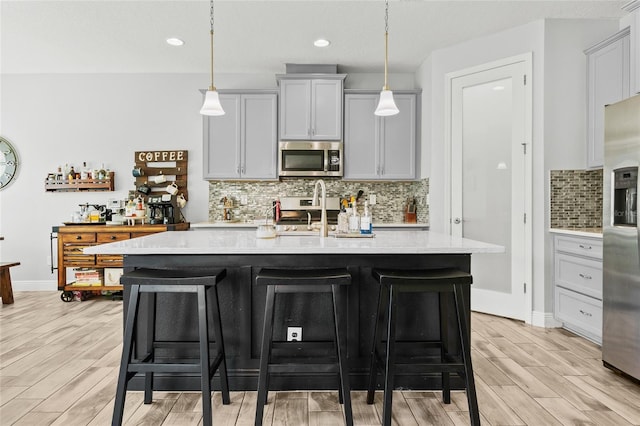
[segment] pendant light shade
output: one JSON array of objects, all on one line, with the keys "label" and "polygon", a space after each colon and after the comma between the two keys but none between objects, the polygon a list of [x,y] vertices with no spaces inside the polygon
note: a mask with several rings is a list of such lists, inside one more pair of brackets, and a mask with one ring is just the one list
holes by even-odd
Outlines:
[{"label": "pendant light shade", "polygon": [[380,116],[389,116],[398,114],[399,110],[396,105],[394,100],[392,90],[387,90],[383,89],[380,93],[380,99],[374,114]]},{"label": "pendant light shade", "polygon": [[398,114],[399,110],[396,105],[394,100],[392,91],[388,88],[388,0],[385,0],[385,47],[384,70],[384,85],[382,90],[380,93],[380,97],[379,102],[374,114],[380,116],[389,116]]},{"label": "pendant light shade", "polygon": [[213,0],[210,0],[210,60],[211,58],[210,67],[211,83],[209,88],[206,93],[204,103],[199,113],[203,115],[214,116],[220,116],[226,114],[220,102],[219,95],[214,84],[214,4]]},{"label": "pendant light shade", "polygon": [[199,113],[203,115],[214,116],[220,116],[225,114],[225,112],[221,105],[218,92],[214,89],[215,90],[208,90],[206,93],[204,103]]}]

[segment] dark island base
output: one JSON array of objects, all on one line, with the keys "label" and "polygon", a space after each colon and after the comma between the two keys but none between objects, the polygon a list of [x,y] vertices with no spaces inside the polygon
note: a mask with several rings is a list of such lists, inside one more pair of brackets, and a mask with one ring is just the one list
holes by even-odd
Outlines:
[{"label": "dark island base", "polygon": [[[255,274],[263,267],[346,267],[353,276],[348,295],[348,348],[351,386],[355,390],[364,390],[367,386],[371,345],[378,293],[378,285],[371,275],[371,267],[419,269],[454,267],[470,272],[470,254],[355,255],[127,255],[124,260],[125,268],[210,269],[227,267],[227,278],[218,285],[230,387],[233,390],[256,390],[266,289],[255,285]],[[311,293],[312,294],[278,295],[274,327],[274,340],[286,341],[287,326],[303,326],[303,344],[332,340],[332,311],[329,294]],[[195,296],[183,294],[157,294],[156,338],[162,340],[197,341],[197,326]],[[414,294],[402,294],[400,301],[402,308],[398,318],[398,339],[413,341],[433,340],[439,338],[438,311],[438,296],[433,294]],[[315,374],[304,376],[273,376],[270,382],[270,390],[310,390],[337,389],[337,376]],[[193,391],[200,390],[199,376],[154,375],[154,388],[158,390]],[[441,390],[440,374],[431,374],[423,376],[396,374],[395,389]],[[190,360],[197,356],[197,350],[185,347],[156,350],[156,359],[168,358]],[[460,347],[456,321],[452,316],[449,322],[451,353],[458,356]],[[144,296],[138,320],[138,342],[144,343],[147,307]],[[439,359],[439,352],[419,351],[416,343],[398,349],[398,356],[421,353]],[[143,377],[135,377],[130,384],[130,390],[143,390]],[[464,389],[464,382],[453,374],[451,381],[452,389]],[[442,296],[451,306],[448,312],[454,312],[452,294]],[[467,313],[469,319],[469,289],[465,293]],[[217,374],[213,380],[214,389],[220,390]],[[124,304],[128,302],[128,288],[125,287]],[[378,377],[378,386],[382,384],[382,376]]]}]

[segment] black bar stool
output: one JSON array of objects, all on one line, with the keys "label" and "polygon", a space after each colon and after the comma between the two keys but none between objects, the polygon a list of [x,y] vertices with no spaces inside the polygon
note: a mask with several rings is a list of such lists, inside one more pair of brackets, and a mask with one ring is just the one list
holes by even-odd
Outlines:
[{"label": "black bar stool", "polygon": [[[262,425],[264,406],[267,400],[269,385],[269,378],[272,373],[337,373],[340,381],[339,389],[340,401],[344,405],[345,421],[348,426],[353,426],[347,354],[347,298],[345,294],[347,287],[351,282],[351,276],[346,269],[269,269],[265,268],[260,271],[256,277],[256,285],[267,285],[264,325],[261,352],[255,425]],[[318,293],[320,292],[332,294],[337,362],[317,364],[307,363],[279,363],[271,359],[275,297],[279,293]]]},{"label": "black bar stool", "polygon": [[[201,377],[201,385],[203,409],[203,424],[208,426],[212,425],[211,390],[211,379],[217,370],[219,371],[223,404],[230,404],[228,383],[218,297],[217,285],[226,275],[226,269],[205,272],[174,270],[139,269],[125,273],[120,279],[121,284],[130,286],[130,296],[127,306],[122,355],[118,379],[112,426],[121,425],[128,383],[138,371],[145,374],[145,389],[144,404],[152,403],[153,381],[153,373],[199,373]],[[156,341],[155,334],[156,308],[156,293],[196,293],[199,331],[199,342],[164,342]],[[148,315],[146,346],[149,352],[138,360],[133,360],[133,350],[137,332],[137,319],[140,293],[148,293],[150,298],[150,307]],[[197,344],[199,348],[199,363],[155,363],[155,349],[190,345]],[[212,314],[213,331],[217,349],[214,360],[210,362],[208,315],[210,309]]]},{"label": "black bar stool", "polygon": [[[473,277],[466,272],[450,268],[429,270],[385,270],[373,269],[372,274],[379,284],[378,308],[372,348],[367,403],[373,404],[376,383],[379,370],[384,377],[383,425],[387,426],[391,425],[392,409],[392,396],[396,369],[418,374],[438,372],[442,374],[443,401],[450,404],[450,392],[449,373],[458,373],[465,381],[471,424],[480,426],[480,420],[470,353],[470,334],[463,291],[463,286],[471,286]],[[425,342],[406,342],[409,344],[440,348],[440,362],[418,363],[415,358],[412,363],[408,360],[396,360],[396,344],[404,343],[396,340],[396,320],[398,294],[405,292],[430,292],[439,294],[440,326],[440,340]],[[448,301],[445,297],[447,293],[454,293],[455,311],[461,343],[462,359],[453,359],[448,352]],[[378,347],[380,342],[380,318],[387,325],[385,358],[383,358]]]}]

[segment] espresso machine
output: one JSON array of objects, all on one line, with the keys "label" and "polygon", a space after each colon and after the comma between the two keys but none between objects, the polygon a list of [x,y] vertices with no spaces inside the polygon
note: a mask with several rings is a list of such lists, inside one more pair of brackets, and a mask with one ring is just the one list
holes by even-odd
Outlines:
[{"label": "espresso machine", "polygon": [[149,196],[147,200],[147,205],[149,209],[149,224],[173,224],[179,222],[180,210],[176,203],[175,199],[176,198],[168,194],[164,194],[160,196]]}]

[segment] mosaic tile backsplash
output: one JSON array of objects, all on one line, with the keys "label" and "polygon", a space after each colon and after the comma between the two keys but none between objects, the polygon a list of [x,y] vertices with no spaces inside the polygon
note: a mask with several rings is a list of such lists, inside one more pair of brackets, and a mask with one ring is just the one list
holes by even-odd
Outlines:
[{"label": "mosaic tile backsplash", "polygon": [[[271,202],[282,197],[312,197],[315,179],[307,179],[299,178],[273,182],[255,181],[248,182],[238,181],[211,181],[209,187],[209,221],[223,221],[224,210],[221,200],[225,197],[233,201],[232,220],[249,221],[265,217],[266,210],[272,218]],[[379,223],[402,223],[404,218],[403,208],[408,198],[416,198],[417,223],[428,223],[428,207],[426,203],[426,198],[429,188],[428,179],[409,182],[359,182],[329,179],[325,179],[326,188],[328,197],[347,197],[352,195],[356,196],[359,190],[365,191],[361,200],[368,200],[370,194],[375,194],[377,199],[376,205],[372,209],[373,221]]]},{"label": "mosaic tile backsplash", "polygon": [[550,218],[551,228],[569,229],[578,228],[602,228],[602,220],[603,178],[602,169],[596,170],[552,170],[550,175],[551,195],[550,203],[551,213]]}]

